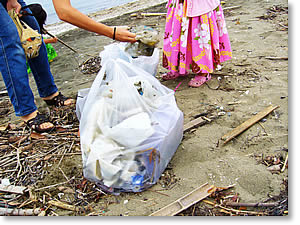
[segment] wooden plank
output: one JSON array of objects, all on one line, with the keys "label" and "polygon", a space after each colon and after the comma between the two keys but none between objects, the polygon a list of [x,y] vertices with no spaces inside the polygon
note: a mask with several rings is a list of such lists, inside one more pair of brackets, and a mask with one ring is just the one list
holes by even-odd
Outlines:
[{"label": "wooden plank", "polygon": [[269,106],[259,113],[246,121],[234,129],[230,132],[224,135],[221,139],[224,140],[224,144],[228,143],[228,142],[241,133],[250,127],[254,124],[262,119],[274,110],[280,107],[278,106]]},{"label": "wooden plank", "polygon": [[18,186],[10,185],[6,185],[0,184],[0,192],[5,192],[19,194],[23,194],[24,192],[27,188],[28,187]]},{"label": "wooden plank", "polygon": [[204,124],[208,122],[207,121],[200,117],[196,119],[191,121],[184,125],[183,129],[183,133],[184,132],[188,131],[193,128]]},{"label": "wooden plank", "polygon": [[172,203],[153,213],[148,216],[173,216],[186,209],[192,205],[207,197],[213,193],[209,190],[211,190],[215,187],[212,185],[208,185],[208,183],[203,184],[203,185],[196,189],[179,199]]}]

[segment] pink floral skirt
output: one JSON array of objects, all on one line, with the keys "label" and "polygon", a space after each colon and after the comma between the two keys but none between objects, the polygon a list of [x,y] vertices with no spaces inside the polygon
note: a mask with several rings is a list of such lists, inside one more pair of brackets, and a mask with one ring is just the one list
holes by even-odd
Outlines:
[{"label": "pink floral skirt", "polygon": [[187,74],[191,71],[196,74],[201,73],[212,73],[215,68],[223,62],[232,58],[232,52],[223,12],[221,5],[212,11],[197,17],[186,17],[186,5],[183,0],[169,0],[166,22],[163,51],[163,66],[173,72],[178,72],[183,75]]}]

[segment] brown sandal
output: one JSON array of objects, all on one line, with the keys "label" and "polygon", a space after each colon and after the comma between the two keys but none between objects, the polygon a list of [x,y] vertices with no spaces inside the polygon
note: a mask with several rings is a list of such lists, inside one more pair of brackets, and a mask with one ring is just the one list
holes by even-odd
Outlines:
[{"label": "brown sandal", "polygon": [[[27,126],[28,127],[32,130],[33,130],[38,133],[42,133],[49,132],[55,129],[55,125],[43,114],[40,114],[39,111],[35,117],[25,122]],[[47,128],[41,128],[41,125],[45,123],[49,123],[53,124],[53,127]]]},{"label": "brown sandal", "polygon": [[53,98],[49,100],[44,100],[48,106],[57,106],[55,107],[65,106],[65,102],[70,99],[72,98],[69,98],[61,94],[63,93],[59,92],[59,94]]}]

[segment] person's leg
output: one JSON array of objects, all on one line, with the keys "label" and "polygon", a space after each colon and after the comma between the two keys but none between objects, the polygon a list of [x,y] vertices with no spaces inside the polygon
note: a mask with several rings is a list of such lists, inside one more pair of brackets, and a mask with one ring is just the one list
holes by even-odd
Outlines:
[{"label": "person's leg", "polygon": [[[34,97],[30,87],[28,78],[25,54],[20,42],[20,39],[15,25],[9,16],[6,10],[6,4],[1,0],[0,9],[0,70],[5,84],[16,115],[21,117],[25,122],[33,118],[37,115],[37,108],[34,102]],[[53,123],[43,123],[39,126],[41,129],[45,128],[54,127]]]},{"label": "person's leg", "polygon": [[[55,84],[53,76],[50,70],[50,66],[49,64],[46,46],[44,42],[45,41],[42,41],[42,45],[39,51],[39,55],[36,57],[28,60],[29,65],[32,71],[38,90],[40,97],[41,97],[45,100],[49,100],[59,95],[57,87]],[[35,17],[31,16],[24,16],[23,15],[22,20],[32,28],[40,33],[40,28],[37,21],[36,21]],[[73,99],[68,98],[64,100],[64,105],[69,105],[73,103]],[[26,5],[23,0],[19,0],[18,2],[20,3],[23,8]],[[30,9],[27,8],[26,10],[31,13]]]},{"label": "person's leg", "polygon": [[15,113],[18,116],[24,116],[34,112],[37,108],[34,102],[34,97],[32,92],[30,88],[27,71],[26,60],[25,54],[20,42],[20,39],[15,25],[9,16],[6,10],[2,4],[0,4],[0,68],[2,76],[8,92],[9,96],[14,107]]},{"label": "person's leg", "polygon": [[[48,60],[46,47],[44,43],[42,41],[42,45],[39,51],[39,55],[36,57],[28,60],[29,65],[32,71],[38,90],[39,94],[41,98],[47,97],[53,94],[58,91],[58,90],[54,82],[54,79],[50,70],[50,68]],[[22,16],[21,19],[23,21],[27,24],[33,29],[38,31],[40,34],[40,29],[38,23],[35,18],[36,17],[28,15],[26,16]],[[22,7],[26,6],[25,2],[22,0],[17,1],[20,3]],[[25,10],[31,13],[30,9],[25,9]]]}]

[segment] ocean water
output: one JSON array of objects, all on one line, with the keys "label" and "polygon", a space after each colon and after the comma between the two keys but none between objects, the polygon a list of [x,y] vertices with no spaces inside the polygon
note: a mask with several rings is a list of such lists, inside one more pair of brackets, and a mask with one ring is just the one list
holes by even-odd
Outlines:
[{"label": "ocean water", "polygon": [[[113,7],[131,2],[138,1],[136,0],[71,0],[71,2],[72,6],[80,11],[85,14],[93,13],[102,10],[107,9]],[[24,1],[28,4],[35,3],[40,3],[47,13],[47,18],[46,25],[52,24],[60,21],[56,14],[52,2],[52,0],[26,0]]]}]

